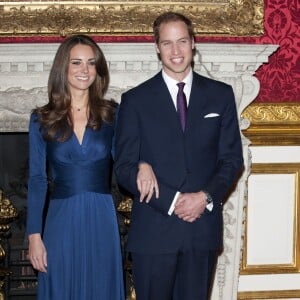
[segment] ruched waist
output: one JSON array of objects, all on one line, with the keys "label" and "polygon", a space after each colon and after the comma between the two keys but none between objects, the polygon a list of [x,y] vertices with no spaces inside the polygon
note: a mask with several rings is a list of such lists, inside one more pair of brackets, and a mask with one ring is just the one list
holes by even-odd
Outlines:
[{"label": "ruched waist", "polygon": [[103,193],[105,194],[110,193],[110,186],[109,182],[110,176],[110,160],[102,160],[87,164],[55,164],[52,169],[53,175],[53,188],[51,194],[51,199],[56,199],[67,198],[80,193],[88,191],[89,192]]}]

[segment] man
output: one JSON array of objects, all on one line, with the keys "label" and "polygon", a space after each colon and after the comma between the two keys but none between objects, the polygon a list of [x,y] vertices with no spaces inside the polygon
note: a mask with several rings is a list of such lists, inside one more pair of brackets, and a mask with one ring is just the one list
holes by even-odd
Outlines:
[{"label": "man", "polygon": [[[134,195],[130,229],[127,246],[132,255],[134,283],[138,300],[204,300],[209,298],[209,293],[218,251],[222,246],[222,204],[237,179],[243,164],[241,140],[233,91],[230,86],[201,76],[192,70],[192,64],[195,48],[193,31],[191,21],[181,14],[168,12],[159,16],[155,21],[153,27],[157,53],[162,63],[162,71],[149,80],[123,94],[119,111],[116,138],[116,156],[115,169],[118,181],[121,185]],[[181,105],[187,98],[187,111],[182,113]]]}]

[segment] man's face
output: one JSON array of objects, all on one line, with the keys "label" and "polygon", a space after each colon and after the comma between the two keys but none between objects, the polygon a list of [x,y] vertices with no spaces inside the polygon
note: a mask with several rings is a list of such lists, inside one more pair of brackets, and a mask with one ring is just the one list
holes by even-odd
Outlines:
[{"label": "man's face", "polygon": [[162,63],[164,71],[172,78],[176,80],[180,81],[186,77],[189,72],[191,68],[191,64],[193,57],[194,41],[189,35],[187,27],[185,23],[181,21],[174,22],[162,23],[159,30],[159,41],[156,45],[156,51],[160,56]]}]

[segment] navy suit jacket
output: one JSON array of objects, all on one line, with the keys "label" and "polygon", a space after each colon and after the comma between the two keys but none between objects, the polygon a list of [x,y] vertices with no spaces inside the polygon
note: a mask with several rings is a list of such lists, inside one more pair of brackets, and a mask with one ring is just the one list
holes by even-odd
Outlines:
[{"label": "navy suit jacket", "polygon": [[[132,194],[134,198],[131,217],[131,222],[127,246],[128,250],[139,253],[171,253],[177,251],[180,246],[191,244],[198,249],[219,249],[222,245],[222,204],[230,189],[236,181],[243,164],[241,140],[235,101],[231,86],[202,76],[193,71],[193,79],[187,115],[185,132],[182,131],[177,113],[167,87],[160,72],[152,78],[123,94],[118,115],[116,134],[116,151],[115,170],[118,182],[122,186]],[[214,207],[211,213],[207,212],[193,223],[189,223],[180,219],[174,214],[169,216],[168,211],[176,192],[197,192],[201,190],[209,191],[213,199]],[[149,163],[153,168],[158,181],[160,194],[158,200],[153,196],[149,204],[139,202],[139,195],[136,182],[138,165],[141,161]]]}]

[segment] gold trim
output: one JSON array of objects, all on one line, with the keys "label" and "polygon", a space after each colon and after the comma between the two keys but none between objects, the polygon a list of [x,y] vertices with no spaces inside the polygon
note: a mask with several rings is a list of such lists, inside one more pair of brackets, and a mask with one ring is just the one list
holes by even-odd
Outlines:
[{"label": "gold trim", "polygon": [[145,35],[152,34],[152,22],[161,12],[171,10],[184,13],[194,22],[196,34],[215,35],[250,36],[261,35],[263,32],[264,0],[213,0],[149,1],[99,1],[39,1],[35,0],[31,1],[0,1],[0,35],[4,36],[33,35],[59,35],[63,36],[72,33],[82,33],[102,35]]},{"label": "gold trim", "polygon": [[246,292],[238,292],[238,300],[249,300],[268,299],[291,299],[300,298],[300,290],[280,290],[276,291],[266,291]]},{"label": "gold trim", "polygon": [[295,174],[295,182],[294,217],[294,227],[293,234],[294,232],[293,248],[293,262],[290,264],[283,264],[251,265],[247,264],[247,217],[248,213],[246,207],[246,221],[245,228],[244,245],[242,259],[242,263],[240,273],[242,275],[264,274],[287,273],[300,273],[300,211],[300,198],[299,194],[300,176],[300,164],[298,163],[254,163],[251,167],[251,174]]},{"label": "gold trim", "polygon": [[248,129],[243,131],[243,134],[251,141],[253,145],[300,145],[300,103],[270,103],[268,104],[262,103],[250,105],[242,114],[242,117],[249,120],[252,123]]},{"label": "gold trim", "polygon": [[257,104],[251,104],[245,111],[242,115],[246,118],[250,120],[254,125],[264,123],[269,123],[273,122],[285,124],[287,121],[293,123],[299,122],[300,118],[300,103],[284,103],[286,104],[278,103],[259,103]]}]

